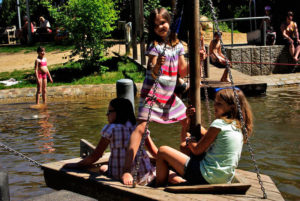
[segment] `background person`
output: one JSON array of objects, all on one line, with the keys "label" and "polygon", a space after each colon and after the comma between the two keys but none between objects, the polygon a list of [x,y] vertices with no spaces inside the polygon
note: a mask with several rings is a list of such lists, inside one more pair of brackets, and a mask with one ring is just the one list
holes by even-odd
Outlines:
[{"label": "background person", "polygon": [[222,52],[221,47],[221,43],[220,38],[222,34],[221,32],[215,32],[214,34],[214,38],[210,43],[209,47],[209,51],[210,63],[216,66],[221,68],[225,68],[225,69],[222,76],[220,80],[222,82],[230,82],[230,80],[228,76],[228,71],[226,67],[226,59]]},{"label": "background person", "polygon": [[[260,33],[263,33],[264,23],[265,21],[266,23],[266,44],[269,45],[275,45],[276,39],[276,32],[274,30],[273,21],[271,11],[271,7],[269,6],[265,6],[264,8],[265,12],[265,16],[267,16],[270,18],[268,19],[263,19],[262,24],[261,22],[260,29],[263,31]],[[261,35],[263,36],[263,34]]]},{"label": "background person", "polygon": [[37,81],[36,103],[37,104],[39,104],[40,93],[42,93],[42,95],[43,103],[46,104],[47,100],[46,94],[47,80],[47,75],[49,78],[51,83],[53,83],[53,81],[50,73],[47,67],[47,59],[43,56],[45,56],[45,48],[40,46],[37,49],[38,56],[35,62],[35,73]]},{"label": "background person", "polygon": [[39,18],[40,24],[40,26],[38,30],[38,33],[50,33],[48,34],[52,33],[51,27],[49,21],[47,20],[42,16]]},{"label": "background person", "polygon": [[296,22],[293,21],[293,17],[294,15],[292,11],[289,11],[287,14],[286,21],[282,23],[281,28],[282,34],[284,38],[285,43],[289,48],[290,55],[292,56],[295,62],[297,62],[300,51],[300,43],[298,29]]}]

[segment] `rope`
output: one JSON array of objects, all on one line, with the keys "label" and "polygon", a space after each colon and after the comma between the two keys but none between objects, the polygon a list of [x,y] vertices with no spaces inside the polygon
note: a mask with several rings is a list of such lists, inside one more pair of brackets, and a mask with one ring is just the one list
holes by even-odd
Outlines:
[{"label": "rope", "polygon": [[231,72],[230,67],[230,63],[228,59],[222,39],[219,28],[218,23],[216,16],[215,8],[214,8],[212,0],[208,0],[209,2],[209,6],[210,6],[214,22],[220,37],[221,49],[226,59],[226,67],[228,71],[230,80],[231,80],[231,86],[233,90],[239,113],[240,118],[242,127],[242,130],[246,140],[248,149],[250,153],[251,158],[254,164],[255,169],[259,183],[260,184],[264,199],[267,199],[267,195],[260,175],[258,166],[255,159],[253,149],[252,149],[248,135],[247,128],[246,130],[245,122],[243,117],[241,108],[238,95],[236,91]]},{"label": "rope", "polygon": [[234,63],[249,64],[259,64],[272,65],[287,66],[300,66],[300,64],[296,64],[284,63],[275,63],[259,62],[245,62],[233,61],[229,61],[229,63]]},{"label": "rope", "polygon": [[41,164],[38,162],[30,158],[19,152],[15,150],[0,142],[0,147],[4,150],[12,153],[18,156],[19,156],[24,159],[28,161],[34,165],[35,166],[39,168],[41,167]]}]

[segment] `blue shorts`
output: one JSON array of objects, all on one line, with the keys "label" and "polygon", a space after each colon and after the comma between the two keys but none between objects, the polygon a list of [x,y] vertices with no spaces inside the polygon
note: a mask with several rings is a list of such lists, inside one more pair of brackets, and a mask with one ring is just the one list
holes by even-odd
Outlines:
[{"label": "blue shorts", "polygon": [[183,177],[188,183],[193,184],[209,184],[203,177],[200,168],[200,161],[204,158],[204,154],[203,156],[192,156],[186,161],[184,169],[184,177]]}]

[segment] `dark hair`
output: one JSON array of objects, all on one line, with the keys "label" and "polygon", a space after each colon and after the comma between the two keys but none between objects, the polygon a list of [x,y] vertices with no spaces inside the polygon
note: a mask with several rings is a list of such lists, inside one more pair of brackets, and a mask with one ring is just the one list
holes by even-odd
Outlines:
[{"label": "dark hair", "polygon": [[122,98],[116,98],[110,101],[110,106],[113,107],[116,113],[116,119],[114,123],[124,124],[128,121],[130,121],[134,126],[136,123],[136,119],[134,114],[134,110],[132,104],[128,99]]},{"label": "dark hair", "polygon": [[152,10],[152,11],[150,14],[148,21],[148,29],[149,33],[148,40],[148,47],[152,41],[154,43],[158,43],[165,42],[162,38],[156,34],[154,30],[155,28],[155,20],[157,16],[157,15],[161,15],[169,24],[170,28],[169,29],[169,42],[171,46],[175,46],[179,41],[175,33],[171,32],[171,17],[167,9],[166,9],[162,7]]},{"label": "dark hair", "polygon": [[222,32],[214,32],[214,36],[221,36],[222,34]]},{"label": "dark hair", "polygon": [[44,49],[45,51],[45,48],[41,46],[40,45],[37,49],[37,53],[42,52]]},{"label": "dark hair", "polygon": [[[227,103],[231,108],[231,110],[223,115],[223,119],[227,122],[229,123],[236,119],[237,123],[237,128],[241,128],[240,116],[239,113],[238,108],[233,90],[231,89],[223,89],[219,91],[218,91],[215,97],[219,97]],[[252,113],[251,108],[244,94],[241,90],[236,90],[238,96],[240,107],[242,111],[242,114],[247,131],[249,137],[252,133],[253,125],[253,117]],[[245,137],[244,140],[246,140]]]}]

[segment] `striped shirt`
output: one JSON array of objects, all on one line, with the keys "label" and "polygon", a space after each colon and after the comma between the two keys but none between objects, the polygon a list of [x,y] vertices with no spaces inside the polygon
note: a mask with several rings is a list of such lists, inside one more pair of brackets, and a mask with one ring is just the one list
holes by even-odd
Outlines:
[{"label": "striped shirt", "polygon": [[[102,137],[107,138],[110,142],[110,148],[111,154],[109,159],[108,168],[108,174],[114,178],[120,180],[122,176],[125,163],[125,158],[127,150],[128,145],[130,140],[131,133],[135,130],[135,126],[133,126],[128,120],[125,125],[121,124],[109,124],[105,125],[101,132]],[[146,181],[153,179],[153,174],[155,174],[155,168],[151,165],[149,157],[144,149],[143,151],[140,163],[140,167],[137,176],[137,181],[140,185],[142,183],[144,184],[150,183]],[[135,164],[138,157],[136,157],[134,164]]]},{"label": "striped shirt", "polygon": [[[156,122],[165,124],[177,122],[186,118],[186,113],[185,115],[186,108],[184,104],[174,93],[174,89],[175,89],[178,71],[178,60],[179,56],[184,54],[183,44],[179,43],[174,47],[167,45],[165,49],[165,44],[150,45],[146,55],[158,56],[165,52],[164,54],[166,58],[164,65],[161,66],[161,75],[158,80],[158,86],[155,95],[156,99],[152,108],[151,120]],[[151,70],[147,70],[145,79],[141,91],[141,95],[139,105],[139,112],[138,119],[147,120],[151,100],[150,96],[154,95],[154,80],[151,75]]]}]

